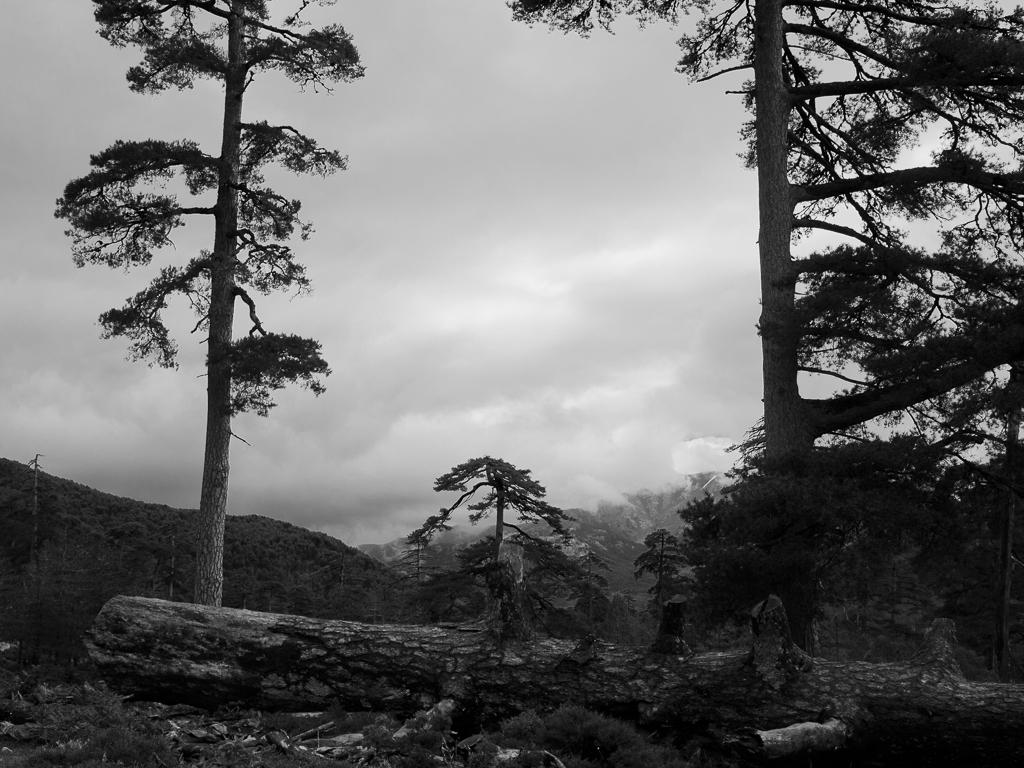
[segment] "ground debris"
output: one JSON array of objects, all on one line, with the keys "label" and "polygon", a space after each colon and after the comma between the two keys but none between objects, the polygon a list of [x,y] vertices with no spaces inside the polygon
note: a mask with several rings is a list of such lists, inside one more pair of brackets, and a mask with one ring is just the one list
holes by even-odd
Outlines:
[{"label": "ground debris", "polygon": [[538,749],[508,749],[493,742],[494,733],[460,740],[452,728],[452,716],[457,708],[454,699],[444,699],[404,720],[384,712],[272,712],[230,707],[212,712],[191,706],[131,700],[103,685],[40,685],[12,675],[6,685],[0,685],[0,763],[17,768],[38,764],[73,765],[111,764],[206,768],[305,768],[318,765],[351,768],[460,768],[510,764],[549,768],[565,768],[562,762],[551,753]]}]

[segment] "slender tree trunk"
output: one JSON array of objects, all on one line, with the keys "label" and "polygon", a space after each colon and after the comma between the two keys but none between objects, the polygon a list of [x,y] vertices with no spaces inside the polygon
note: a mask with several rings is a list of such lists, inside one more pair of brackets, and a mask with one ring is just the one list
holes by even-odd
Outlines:
[{"label": "slender tree trunk", "polygon": [[794,204],[788,179],[788,120],[791,107],[783,69],[784,27],[781,0],[757,0],[755,25],[756,153],[759,193],[759,254],[761,275],[762,309],[759,325],[763,358],[764,429],[765,458],[772,463],[780,463],[800,456],[810,450],[814,440],[799,395],[797,372],[798,327],[795,314],[795,278],[790,249]]},{"label": "slender tree trunk", "polygon": [[34,460],[30,463],[33,468],[34,479],[33,486],[32,527],[32,532],[30,542],[29,562],[34,560],[38,537],[38,485],[39,459],[42,454],[36,454]]},{"label": "slender tree trunk", "polygon": [[1010,624],[1015,516],[1018,497],[1017,487],[1021,479],[1020,463],[1021,459],[1019,435],[1022,418],[1022,407],[1017,401],[1019,397],[1021,369],[1013,364],[1010,371],[1007,387],[1011,402],[1007,423],[1005,466],[1005,474],[1011,486],[1007,491],[1000,532],[1000,566],[996,605],[995,664],[1001,682],[1012,682],[1015,678],[1010,651]]},{"label": "slender tree trunk", "polygon": [[495,550],[493,563],[487,566],[485,577],[488,593],[488,607],[489,623],[503,639],[527,640],[534,635],[525,608],[524,566],[522,547],[511,540],[505,541],[503,530],[504,526],[505,495],[504,487],[500,481],[488,475],[496,494]]},{"label": "slender tree trunk", "polygon": [[196,566],[195,603],[220,607],[223,593],[223,559],[224,527],[227,508],[231,430],[231,376],[229,354],[231,344],[235,293],[234,264],[237,246],[237,185],[239,171],[242,104],[245,86],[245,45],[241,3],[236,0],[232,3],[232,14],[228,22],[228,71],[225,77],[225,101],[220,174],[218,192],[209,314],[207,424],[203,479],[200,503]]},{"label": "slender tree trunk", "polygon": [[587,554],[587,586],[588,606],[587,610],[588,622],[588,628],[593,630],[593,595],[594,587],[592,581],[592,554],[588,549]]},{"label": "slender tree trunk", "polygon": [[172,531],[171,538],[170,574],[169,587],[169,595],[168,599],[172,601],[174,600],[174,580],[176,575],[175,571],[176,561],[176,535]]},{"label": "slender tree trunk", "polygon": [[488,479],[492,482],[496,495],[496,508],[495,515],[496,519],[495,528],[495,562],[497,562],[500,555],[502,542],[504,537],[503,532],[504,523],[503,518],[505,505],[504,488],[501,482],[488,475]]}]

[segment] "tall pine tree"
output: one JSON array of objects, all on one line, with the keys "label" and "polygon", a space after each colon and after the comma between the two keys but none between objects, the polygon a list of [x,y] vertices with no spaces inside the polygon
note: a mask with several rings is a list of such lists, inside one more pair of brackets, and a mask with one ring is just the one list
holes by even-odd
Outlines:
[{"label": "tall pine tree", "polygon": [[[115,47],[135,46],[143,52],[142,62],[127,72],[130,89],[143,95],[190,88],[197,79],[212,79],[224,85],[220,154],[209,154],[192,140],[122,140],[91,158],[92,172],[68,184],[55,213],[69,222],[76,265],[99,264],[120,270],[149,265],[156,251],[172,244],[173,231],[191,217],[207,217],[215,224],[212,250],[201,252],[183,265],[165,266],[146,289],[100,317],[104,337],[128,338],[133,358],[173,368],[177,349],[160,315],[172,294],[184,295],[200,315],[197,327],[207,330],[207,429],[202,483],[195,602],[219,606],[222,597],[224,523],[227,503],[232,416],[247,410],[264,416],[273,405],[271,392],[295,381],[318,394],[324,390],[319,377],[330,373],[315,340],[267,331],[259,317],[253,293],[308,289],[309,281],[286,241],[297,231],[304,240],[312,229],[299,218],[300,204],[267,187],[262,169],[274,162],[296,173],[330,174],[345,167],[345,157],[324,149],[292,127],[243,121],[243,99],[256,76],[275,69],[299,85],[317,90],[360,77],[364,73],[349,35],[338,24],[314,29],[301,17],[313,0],[294,0],[280,24],[272,20],[269,0],[93,0],[100,35]],[[251,327],[246,337],[233,338],[236,301],[247,304]],[[175,176],[182,181],[197,203],[185,206],[163,186]]]},{"label": "tall pine tree", "polygon": [[[976,382],[1024,356],[1024,310],[1019,303],[1024,274],[1018,255],[1024,234],[1024,141],[1024,10],[1006,11],[993,2],[950,3],[927,0],[601,0],[511,0],[515,19],[586,34],[624,14],[645,23],[663,19],[673,23],[692,10],[700,15],[695,32],[682,38],[679,70],[698,82],[742,70],[752,77],[741,89],[754,118],[744,129],[748,162],[758,173],[764,410],[763,431],[756,434],[756,446],[772,464],[802,463],[819,437],[838,434]],[[824,400],[801,396],[800,375],[824,374],[846,389]],[[793,238],[811,233],[824,237],[831,245],[808,255],[794,253]],[[930,149],[930,162],[919,162],[920,149]]]}]

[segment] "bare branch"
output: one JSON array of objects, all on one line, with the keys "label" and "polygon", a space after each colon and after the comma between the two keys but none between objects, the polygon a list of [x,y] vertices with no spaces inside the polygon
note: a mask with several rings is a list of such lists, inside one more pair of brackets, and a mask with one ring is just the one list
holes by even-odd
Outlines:
[{"label": "bare branch", "polygon": [[820,368],[808,366],[798,366],[798,371],[830,376],[855,385],[866,387],[870,386],[869,382],[854,380],[836,372]]},{"label": "bare branch", "polygon": [[234,295],[242,299],[248,305],[250,318],[254,324],[248,333],[251,338],[258,332],[265,337],[267,333],[256,313],[256,306],[255,302],[244,289],[236,286],[234,290]]},{"label": "bare branch", "polygon": [[715,72],[697,79],[695,82],[699,83],[706,82],[718,77],[732,72],[750,69],[754,66],[753,62],[747,62],[742,64],[726,68]]},{"label": "bare branch", "polygon": [[243,438],[242,438],[232,431],[231,432],[231,436],[239,440],[245,444],[250,447],[252,447],[250,443]]}]

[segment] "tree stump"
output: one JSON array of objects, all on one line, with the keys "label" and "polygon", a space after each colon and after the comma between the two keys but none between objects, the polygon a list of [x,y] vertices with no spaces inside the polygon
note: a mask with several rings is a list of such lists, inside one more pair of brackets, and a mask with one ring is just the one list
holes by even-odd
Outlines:
[{"label": "tree stump", "polygon": [[499,548],[497,560],[487,565],[484,573],[488,594],[488,607],[485,621],[495,635],[502,641],[527,641],[533,638],[534,633],[526,608],[523,551],[522,545],[504,538]]},{"label": "tree stump", "polygon": [[665,602],[662,608],[661,618],[657,634],[651,648],[651,652],[669,655],[684,656],[692,655],[684,639],[684,630],[686,602],[682,596],[676,595]]}]

